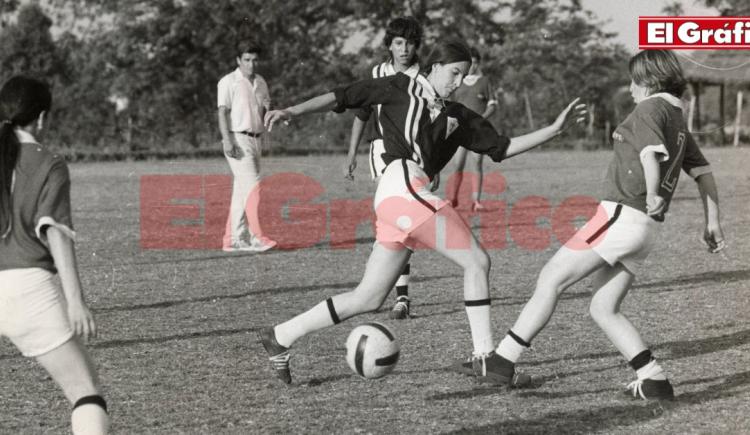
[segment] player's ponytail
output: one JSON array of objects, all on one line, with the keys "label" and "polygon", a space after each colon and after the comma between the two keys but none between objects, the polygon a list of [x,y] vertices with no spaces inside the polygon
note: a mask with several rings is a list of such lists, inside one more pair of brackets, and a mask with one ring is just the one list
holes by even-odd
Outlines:
[{"label": "player's ponytail", "polygon": [[15,132],[15,128],[27,126],[37,119],[41,113],[49,111],[51,104],[51,96],[48,86],[41,81],[21,76],[15,76],[8,80],[0,90],[0,238],[6,238],[12,228],[12,198],[14,171],[20,151],[20,144]]}]

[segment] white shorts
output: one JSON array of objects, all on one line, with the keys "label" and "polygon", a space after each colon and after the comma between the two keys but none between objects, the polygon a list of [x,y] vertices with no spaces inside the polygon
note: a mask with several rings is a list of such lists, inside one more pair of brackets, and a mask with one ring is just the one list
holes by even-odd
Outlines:
[{"label": "white shorts", "polygon": [[428,190],[429,178],[415,161],[401,159],[392,161],[385,170],[379,181],[375,195],[374,204],[376,216],[376,240],[380,243],[386,245],[399,244],[411,249],[417,248],[417,241],[411,239],[410,234],[420,226],[434,217],[439,209],[447,205],[449,201],[439,198]]},{"label": "white shorts", "polygon": [[61,290],[54,281],[54,274],[47,270],[39,268],[0,270],[0,335],[8,337],[24,356],[29,357],[39,356],[57,348],[73,337],[73,331],[70,326],[66,311],[66,304]]},{"label": "white shorts", "polygon": [[661,224],[639,210],[628,206],[609,201],[602,201],[595,216],[590,220],[566,243],[566,247],[573,249],[591,249],[604,259],[607,263],[613,266],[617,263],[622,263],[632,274],[637,274],[654,245]]},{"label": "white shorts", "polygon": [[377,180],[381,176],[382,176],[386,168],[386,165],[383,160],[382,155],[385,151],[384,143],[382,139],[374,139],[370,144],[369,164],[371,176],[373,180]]}]

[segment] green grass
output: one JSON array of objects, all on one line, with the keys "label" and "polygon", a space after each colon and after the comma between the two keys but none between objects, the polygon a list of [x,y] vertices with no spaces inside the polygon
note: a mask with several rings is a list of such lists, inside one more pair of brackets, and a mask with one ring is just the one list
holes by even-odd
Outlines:
[{"label": "green grass", "polygon": [[[102,334],[89,347],[99,369],[116,433],[504,433],[746,433],[750,425],[750,279],[748,226],[750,219],[750,149],[707,149],[720,189],[724,227],[729,245],[725,255],[709,255],[699,241],[704,216],[694,184],[684,173],[658,244],[623,309],[638,326],[674,382],[678,400],[670,407],[622,399],[620,391],[634,375],[588,316],[589,289],[587,280],[567,290],[551,322],[524,358],[520,368],[547,381],[536,390],[509,391],[481,385],[444,368],[471,352],[469,330],[462,302],[460,269],[430,251],[417,251],[412,263],[413,320],[388,321],[386,307],[298,341],[293,351],[293,384],[287,388],[273,377],[254,334],[258,327],[285,320],[327,297],[357,285],[371,247],[372,231],[366,224],[358,227],[354,249],[332,249],[324,239],[308,249],[271,251],[261,255],[225,254],[217,250],[141,250],[139,243],[139,178],[149,174],[228,174],[224,160],[71,164],[78,254],[83,282]],[[21,357],[6,339],[0,342],[0,433],[66,433],[70,407],[56,386],[34,362]],[[528,195],[541,195],[555,205],[571,195],[597,195],[610,152],[541,152],[517,157],[496,167],[486,162],[484,168],[500,170],[508,182],[508,190],[496,197],[509,207]],[[542,251],[521,250],[509,237],[506,249],[491,251],[494,336],[499,341],[530,295],[539,270],[560,245],[556,241]],[[355,376],[346,365],[344,343],[351,327],[370,320],[383,321],[394,329],[402,344],[401,358],[394,372],[381,380],[365,381]],[[327,204],[331,199],[366,199],[373,192],[363,157],[356,182],[348,183],[340,174],[344,156],[265,158],[263,173],[300,172],[320,182],[326,192],[315,203]]]}]

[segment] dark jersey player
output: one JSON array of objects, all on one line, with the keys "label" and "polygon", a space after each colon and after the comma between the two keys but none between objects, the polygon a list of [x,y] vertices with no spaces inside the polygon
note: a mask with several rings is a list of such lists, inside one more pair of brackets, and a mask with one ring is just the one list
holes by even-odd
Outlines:
[{"label": "dark jersey player", "polygon": [[[526,135],[511,139],[498,135],[487,121],[462,105],[444,100],[458,87],[469,68],[471,57],[468,47],[460,40],[447,40],[438,44],[429,55],[419,76],[415,80],[401,73],[388,77],[361,81],[288,108],[269,112],[265,118],[269,131],[275,122],[311,112],[331,110],[340,112],[346,109],[380,105],[384,147],[383,159],[387,166],[379,181],[374,201],[376,217],[376,241],[361,282],[354,290],[331,297],[286,322],[259,331],[260,338],[279,377],[286,383],[292,382],[289,369],[290,347],[299,338],[359,314],[375,310],[381,305],[416,246],[428,246],[463,268],[465,306],[470,325],[474,354],[483,355],[493,351],[494,345],[491,329],[488,278],[490,263],[489,257],[462,219],[448,202],[435,196],[427,187],[428,181],[447,164],[460,145],[487,155],[496,162],[528,150],[554,137],[567,127],[584,118],[583,105],[570,104],[551,125]],[[529,382],[510,371],[482,375],[483,379],[511,385]]]}]

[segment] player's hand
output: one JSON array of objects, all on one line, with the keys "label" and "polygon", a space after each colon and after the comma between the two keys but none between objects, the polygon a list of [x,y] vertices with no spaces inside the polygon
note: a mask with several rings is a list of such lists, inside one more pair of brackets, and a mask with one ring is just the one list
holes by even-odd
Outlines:
[{"label": "player's hand", "polygon": [[343,168],[344,177],[348,180],[353,181],[354,180],[354,176],[353,174],[357,166],[357,164],[356,160],[357,159],[349,161]]},{"label": "player's hand", "polygon": [[654,216],[658,217],[663,213],[666,205],[664,198],[658,195],[649,195],[646,200],[647,204],[647,216]]},{"label": "player's hand", "polygon": [[82,337],[86,342],[91,338],[95,338],[97,333],[96,326],[93,316],[85,303],[81,300],[76,300],[72,301],[68,301],[67,312],[71,327],[76,336]]},{"label": "player's hand", "polygon": [[703,238],[704,243],[706,244],[710,253],[717,253],[721,251],[726,247],[726,243],[724,237],[721,227],[718,225],[707,225],[704,231]]},{"label": "player's hand", "polygon": [[269,132],[272,131],[273,125],[278,121],[284,121],[288,122],[291,118],[291,114],[285,110],[272,110],[267,112],[264,118],[264,123],[265,127]]},{"label": "player's hand", "polygon": [[429,187],[430,192],[434,192],[438,190],[440,185],[440,175],[438,172],[433,178]]},{"label": "player's hand", "polygon": [[575,124],[584,122],[587,115],[586,105],[582,103],[578,104],[581,98],[576,98],[560,113],[552,125],[554,126],[558,133],[561,133],[570,127]]}]

